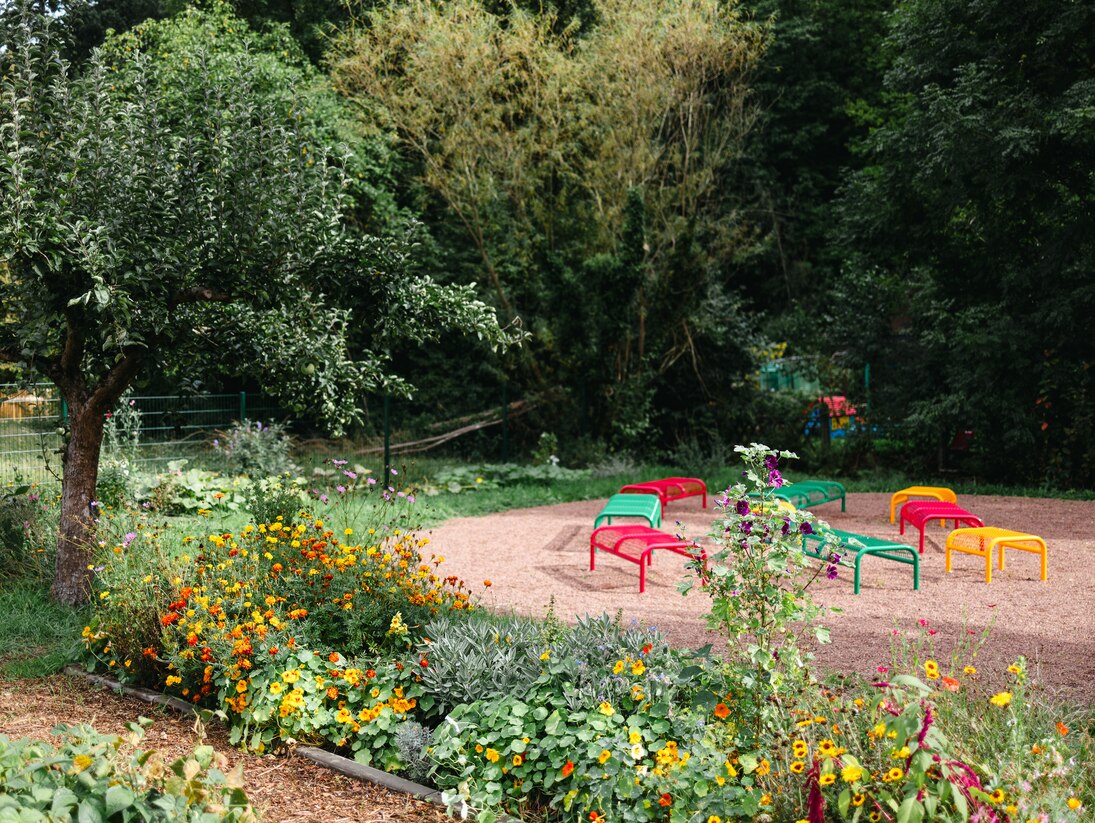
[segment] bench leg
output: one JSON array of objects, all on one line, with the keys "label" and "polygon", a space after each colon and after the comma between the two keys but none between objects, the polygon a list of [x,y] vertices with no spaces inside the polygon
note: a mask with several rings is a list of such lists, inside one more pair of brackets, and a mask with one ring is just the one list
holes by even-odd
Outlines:
[{"label": "bench leg", "polygon": [[639,594],[643,594],[645,591],[646,573],[646,567],[650,564],[652,549],[647,549],[640,555],[639,562],[640,575]]},{"label": "bench leg", "polygon": [[862,554],[858,552],[857,553],[854,566],[854,585],[853,592],[856,596],[860,593],[861,573],[861,568]]},{"label": "bench leg", "polygon": [[590,545],[590,570],[593,571],[595,570],[595,561],[596,545],[591,538]]},{"label": "bench leg", "polygon": [[920,587],[920,577],[919,556],[914,553],[910,553],[912,557],[912,561],[914,573],[914,591],[919,591]]},{"label": "bench leg", "polygon": [[924,551],[924,535],[926,524],[921,526],[920,530],[919,545],[919,554],[923,555]]},{"label": "bench leg", "polygon": [[846,495],[842,494],[841,497],[841,510],[842,512],[846,512]]},{"label": "bench leg", "polygon": [[[986,571],[986,583],[991,583],[992,568],[992,564],[991,560],[993,551],[996,547],[996,543],[991,541],[985,549]],[[1001,561],[1004,550],[1000,549]]]}]

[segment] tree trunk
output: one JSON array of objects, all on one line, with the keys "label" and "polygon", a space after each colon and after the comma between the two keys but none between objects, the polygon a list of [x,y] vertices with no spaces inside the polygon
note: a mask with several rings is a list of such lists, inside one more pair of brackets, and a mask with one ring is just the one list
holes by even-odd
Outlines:
[{"label": "tree trunk", "polygon": [[60,525],[52,597],[65,605],[79,605],[89,601],[93,573],[90,569],[94,540],[94,526],[99,514],[94,506],[98,467],[104,429],[104,416],[95,403],[69,400],[70,438],[64,451]]}]

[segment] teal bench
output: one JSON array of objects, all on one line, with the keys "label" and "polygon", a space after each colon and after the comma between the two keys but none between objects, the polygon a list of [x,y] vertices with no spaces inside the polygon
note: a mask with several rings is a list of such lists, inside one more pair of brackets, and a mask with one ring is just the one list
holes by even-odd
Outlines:
[{"label": "teal bench", "polygon": [[[788,484],[781,487],[765,491],[765,496],[784,500],[799,508],[807,508],[839,500],[841,504],[841,512],[846,511],[846,491],[843,485],[834,481],[815,481],[811,480]],[[760,496],[756,493],[752,493],[751,497]]]},{"label": "teal bench", "polygon": [[[840,541],[840,548],[848,553],[842,555],[838,564],[854,568],[854,594],[860,594],[861,564],[864,557],[876,557],[913,566],[913,589],[919,591],[919,556],[917,550],[911,546],[886,540],[834,529],[828,531]],[[814,533],[804,536],[803,551],[807,555],[827,562],[829,558],[824,552],[825,533]],[[849,540],[857,540],[862,546],[849,545]],[[849,559],[854,552],[854,560]]]},{"label": "teal bench", "polygon": [[607,520],[607,524],[612,524],[612,517],[644,517],[651,528],[661,527],[661,501],[658,495],[642,494],[618,493],[611,496],[605,506],[597,516],[594,523],[594,529],[598,528],[603,520]]}]

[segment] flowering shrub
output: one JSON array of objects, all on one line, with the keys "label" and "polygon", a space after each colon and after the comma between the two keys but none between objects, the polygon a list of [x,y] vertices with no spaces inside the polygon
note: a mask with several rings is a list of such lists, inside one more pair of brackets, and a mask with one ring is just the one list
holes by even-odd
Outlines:
[{"label": "flowering shrub", "polygon": [[[713,600],[708,623],[726,633],[728,658],[751,698],[754,715],[752,725],[757,735],[775,706],[769,699],[786,691],[786,681],[803,682],[807,657],[798,646],[797,633],[810,624],[822,610],[814,603],[807,590],[823,569],[802,553],[802,536],[815,532],[815,523],[824,527],[810,513],[779,504],[771,493],[784,483],[778,466],[779,458],[795,458],[793,452],[778,452],[760,444],[736,448],[743,458],[745,481],[727,489],[714,503],[726,513],[716,523],[710,536],[718,548],[705,558],[690,562],[705,593]],[[836,541],[826,538],[829,577],[835,576],[839,558]],[[828,641],[828,631],[819,625],[813,628],[819,641]],[[685,580],[680,588],[687,594],[695,581]]]},{"label": "flowering shrub", "polygon": [[300,470],[291,458],[292,442],[284,425],[274,422],[244,420],[235,422],[227,431],[219,432],[217,438],[213,440],[213,447],[223,458],[226,470],[232,474],[244,474],[255,478],[279,475],[285,472],[294,473]]}]

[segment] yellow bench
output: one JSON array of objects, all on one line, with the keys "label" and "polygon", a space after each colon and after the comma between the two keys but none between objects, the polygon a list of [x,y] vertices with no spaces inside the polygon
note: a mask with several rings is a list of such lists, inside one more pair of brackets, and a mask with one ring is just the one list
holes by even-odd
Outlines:
[{"label": "yellow bench", "polygon": [[889,519],[891,524],[895,523],[895,514],[898,506],[913,497],[922,497],[931,498],[941,502],[957,503],[956,495],[951,489],[943,487],[913,486],[897,491],[892,495],[890,504]]},{"label": "yellow bench", "polygon": [[1005,568],[1005,548],[1014,549],[1041,555],[1041,581],[1047,580],[1047,558],[1045,541],[1038,536],[995,527],[957,528],[947,536],[945,548],[945,570],[948,574],[952,569],[952,551],[971,554],[984,557],[986,562],[985,578],[987,583],[991,583],[993,550],[998,547],[998,566],[1001,571]]}]

